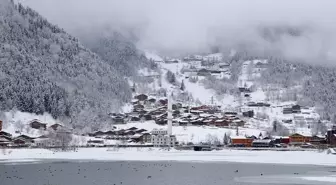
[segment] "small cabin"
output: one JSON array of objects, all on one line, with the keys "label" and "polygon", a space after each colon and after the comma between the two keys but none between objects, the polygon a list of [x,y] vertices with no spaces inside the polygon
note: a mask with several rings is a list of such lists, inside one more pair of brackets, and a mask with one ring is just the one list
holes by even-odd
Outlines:
[{"label": "small cabin", "polygon": [[62,125],[57,123],[50,126],[50,128],[51,128],[55,131],[64,126]]},{"label": "small cabin", "polygon": [[144,94],[140,94],[134,97],[134,98],[139,100],[140,101],[144,101],[148,99],[148,96]]},{"label": "small cabin", "polygon": [[261,147],[265,148],[270,147],[274,147],[275,145],[273,140],[269,139],[263,139],[261,140],[254,140],[252,143],[252,147]]},{"label": "small cabin", "polygon": [[309,143],[311,141],[312,137],[313,136],[306,134],[302,134],[296,133],[289,136],[290,142],[290,144],[297,145],[295,144],[300,144]]},{"label": "small cabin", "polygon": [[249,138],[242,136],[234,136],[232,137],[231,138],[231,146],[235,146],[250,147],[252,146],[253,138]]},{"label": "small cabin", "polygon": [[47,126],[47,124],[43,123],[36,119],[34,120],[32,120],[29,124],[31,128],[36,129],[41,129],[46,130]]}]

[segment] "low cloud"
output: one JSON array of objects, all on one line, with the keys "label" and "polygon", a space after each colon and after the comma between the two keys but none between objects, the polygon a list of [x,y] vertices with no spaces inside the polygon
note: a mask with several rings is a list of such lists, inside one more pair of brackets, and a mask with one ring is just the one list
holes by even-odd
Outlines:
[{"label": "low cloud", "polygon": [[76,36],[84,38],[91,34],[108,34],[113,31],[118,31],[128,36],[135,36],[137,46],[142,49],[153,50],[163,54],[174,55],[199,52],[209,52],[214,46],[222,49],[239,48],[243,47],[247,50],[258,55],[268,54],[284,56],[289,59],[318,63],[332,64],[336,57],[336,13],[334,9],[336,5],[336,0],[325,0],[321,1],[313,0],[284,0],[280,1],[260,0],[212,0],[206,1],[200,0],[83,0],[24,0],[25,4],[35,9],[53,23],[57,24]]}]

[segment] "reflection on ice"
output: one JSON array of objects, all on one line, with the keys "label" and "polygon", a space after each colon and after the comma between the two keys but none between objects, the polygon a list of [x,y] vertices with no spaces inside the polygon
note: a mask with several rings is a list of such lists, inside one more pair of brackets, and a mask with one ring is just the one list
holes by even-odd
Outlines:
[{"label": "reflection on ice", "polygon": [[336,176],[332,175],[326,176],[307,176],[279,175],[273,175],[271,176],[253,176],[236,178],[235,181],[238,182],[244,183],[269,184],[280,184],[303,185],[301,184],[310,185],[315,185],[319,184],[323,185],[334,184],[336,181]]},{"label": "reflection on ice", "polygon": [[334,176],[321,176],[323,177],[319,176],[321,177],[316,176],[314,177],[315,176],[311,177],[302,177],[302,179],[313,181],[329,182],[336,182],[336,175],[332,175]]}]

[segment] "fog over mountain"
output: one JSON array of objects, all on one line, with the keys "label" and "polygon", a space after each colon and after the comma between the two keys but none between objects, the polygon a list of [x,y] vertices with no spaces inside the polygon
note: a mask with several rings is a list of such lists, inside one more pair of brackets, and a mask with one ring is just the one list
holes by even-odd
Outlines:
[{"label": "fog over mountain", "polygon": [[280,1],[258,0],[253,1],[245,0],[234,1],[230,0],[213,0],[209,1],[195,0],[186,0],[182,1],[176,0],[167,1],[147,0],[138,1],[132,0],[101,0],[97,1],[87,0],[25,0],[24,3],[30,6],[46,17],[52,22],[58,24],[74,35],[81,37],[85,35],[99,33],[103,30],[108,30],[107,34],[112,30],[117,30],[137,41],[137,47],[158,51],[163,54],[173,55],[197,52],[206,52],[217,46],[224,50],[228,48],[244,48],[257,55],[267,54],[284,56],[289,59],[296,59],[316,63],[327,63],[331,64],[336,57],[336,45],[335,26],[336,14],[333,9],[336,5],[336,1],[330,0],[319,1],[311,0],[284,0]]}]

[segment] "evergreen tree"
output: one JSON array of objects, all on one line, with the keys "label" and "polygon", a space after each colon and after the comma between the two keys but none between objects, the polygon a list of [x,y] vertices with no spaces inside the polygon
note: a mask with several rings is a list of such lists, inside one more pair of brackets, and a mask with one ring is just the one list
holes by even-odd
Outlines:
[{"label": "evergreen tree", "polygon": [[174,84],[176,83],[176,79],[175,74],[168,70],[166,74],[166,78],[169,83]]},{"label": "evergreen tree", "polygon": [[185,90],[185,86],[184,81],[183,79],[181,85],[180,90],[183,91]]},{"label": "evergreen tree", "polygon": [[225,132],[223,140],[224,145],[228,145],[229,144],[229,140],[227,134]]}]

